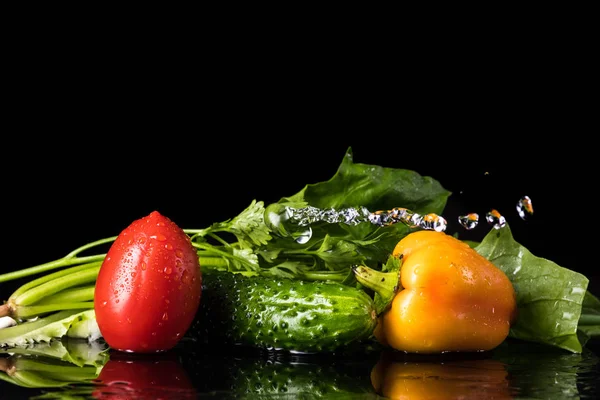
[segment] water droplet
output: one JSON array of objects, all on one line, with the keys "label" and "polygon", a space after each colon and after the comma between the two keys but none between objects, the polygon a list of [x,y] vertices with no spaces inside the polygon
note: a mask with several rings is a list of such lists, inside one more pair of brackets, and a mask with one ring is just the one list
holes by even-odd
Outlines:
[{"label": "water droplet", "polygon": [[107,305],[107,301],[103,301],[102,304],[103,307]]},{"label": "water droplet", "polygon": [[154,235],[150,236],[151,239],[155,239],[161,242],[166,241],[166,236],[162,234],[156,234],[158,235]]},{"label": "water droplet", "polygon": [[146,241],[146,237],[142,236],[144,237],[140,237],[138,240],[139,245],[140,244],[144,244]]},{"label": "water droplet", "polygon": [[499,229],[505,226],[506,225],[506,221],[504,217],[495,209],[490,210],[486,215],[486,219],[489,224],[493,226],[494,229]]},{"label": "water droplet", "polygon": [[172,268],[170,266],[166,266],[163,271],[166,275],[167,273],[167,275],[172,273]]},{"label": "water droplet", "polygon": [[165,243],[165,248],[168,250],[172,250],[173,248],[172,244],[168,243],[166,245]]},{"label": "water droplet", "polygon": [[165,321],[169,320],[168,319],[168,313],[166,312],[165,311],[162,317],[162,320]]},{"label": "water droplet", "polygon": [[175,254],[176,254],[177,257],[182,258],[183,258],[184,255],[182,250],[181,249],[177,249]]},{"label": "water droplet", "polygon": [[459,215],[458,220],[461,226],[468,230],[474,229],[478,224],[479,220],[479,215],[476,213],[468,213],[470,214],[460,216]]},{"label": "water droplet", "polygon": [[420,224],[421,228],[428,230],[434,230],[438,232],[442,232],[446,230],[447,224],[446,220],[442,217],[433,213],[431,213],[424,216]]},{"label": "water droplet", "polygon": [[307,229],[301,232],[296,232],[292,233],[292,237],[294,238],[296,242],[300,244],[304,244],[308,242],[311,239],[312,235],[312,228],[308,227]]},{"label": "water droplet", "polygon": [[574,315],[573,313],[569,312],[563,312],[562,317],[563,319],[567,319],[568,320],[573,319]]},{"label": "water droplet", "polygon": [[527,196],[523,196],[518,202],[516,206],[516,209],[518,214],[522,219],[526,219],[529,216],[533,214],[533,209],[531,199]]},{"label": "water droplet", "polygon": [[141,264],[141,268],[142,270],[146,270],[147,266],[145,262],[142,262]]},{"label": "water droplet", "polygon": [[189,283],[190,279],[189,280],[189,275],[188,271],[184,270],[182,273],[181,278],[181,282],[186,284]]},{"label": "water droplet", "polygon": [[414,268],[413,272],[416,276],[419,272],[419,268],[418,266]]},{"label": "water droplet", "polygon": [[572,294],[584,294],[586,291],[586,289],[579,287],[573,287],[570,292]]}]

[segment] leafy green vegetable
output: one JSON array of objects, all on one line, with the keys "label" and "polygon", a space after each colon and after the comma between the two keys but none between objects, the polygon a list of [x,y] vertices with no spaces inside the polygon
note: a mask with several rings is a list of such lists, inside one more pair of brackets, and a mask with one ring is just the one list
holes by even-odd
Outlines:
[{"label": "leafy green vegetable", "polygon": [[[368,223],[354,224],[317,222],[311,225],[312,234],[309,242],[301,243],[290,239],[285,229],[271,230],[265,218],[278,218],[281,211],[288,207],[298,209],[310,206],[325,210],[353,207],[364,207],[371,212],[402,207],[422,215],[442,212],[451,193],[433,178],[422,176],[411,170],[388,168],[372,165],[354,163],[351,150],[349,148],[335,175],[328,181],[307,185],[293,196],[281,198],[278,202],[265,208],[263,203],[255,201],[236,218],[199,230],[188,230],[201,258],[201,264],[206,268],[214,267],[234,272],[244,271],[274,277],[299,278],[313,280],[325,279],[343,281],[349,276],[349,266],[357,264],[375,266],[386,262],[393,248],[400,239],[410,232],[411,228],[404,224],[395,224],[383,227]],[[237,240],[232,243],[218,233],[232,233]]]},{"label": "leafy green vegetable", "polygon": [[543,343],[559,347],[577,353],[582,352],[582,344],[579,339],[577,330],[583,302],[589,281],[584,275],[562,267],[549,260],[535,256],[524,247],[515,241],[508,225],[498,230],[491,230],[475,249],[479,253],[491,261],[506,274],[513,284],[517,297],[518,314],[516,322],[511,328],[509,336],[514,338]]},{"label": "leafy green vegetable", "polygon": [[[94,309],[85,310],[65,310],[54,313],[45,318],[29,320],[23,323],[0,330],[0,343],[4,346],[13,346],[37,343],[42,342],[48,342],[55,338],[60,338],[65,336],[95,340],[101,337],[100,332],[96,323]],[[73,326],[74,330],[70,331]]]}]

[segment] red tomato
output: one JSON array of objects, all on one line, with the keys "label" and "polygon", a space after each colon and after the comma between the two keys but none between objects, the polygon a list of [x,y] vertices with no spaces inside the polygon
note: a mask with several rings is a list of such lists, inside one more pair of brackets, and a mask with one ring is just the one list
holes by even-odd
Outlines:
[{"label": "red tomato", "polygon": [[154,210],[149,215],[134,222],[121,232],[110,248],[100,269],[95,288],[94,305],[97,322],[103,338],[111,348],[124,351],[148,353],[168,350],[174,347],[186,332],[193,320],[200,303],[202,283],[202,276],[197,254],[187,234],[172,221]]}]

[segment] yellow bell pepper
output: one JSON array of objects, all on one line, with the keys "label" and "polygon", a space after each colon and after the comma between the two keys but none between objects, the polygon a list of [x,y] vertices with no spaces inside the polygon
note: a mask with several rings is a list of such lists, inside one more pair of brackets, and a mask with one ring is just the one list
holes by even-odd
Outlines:
[{"label": "yellow bell pepper", "polygon": [[377,286],[394,285],[394,292],[390,306],[380,314],[374,334],[378,341],[395,349],[413,353],[433,353],[467,351],[484,351],[493,349],[505,340],[516,315],[516,298],[513,285],[501,270],[465,243],[446,233],[423,229],[409,234],[398,243],[392,253],[402,260],[398,278],[398,271],[385,273],[365,267],[357,267],[354,271],[359,282],[377,290]]}]

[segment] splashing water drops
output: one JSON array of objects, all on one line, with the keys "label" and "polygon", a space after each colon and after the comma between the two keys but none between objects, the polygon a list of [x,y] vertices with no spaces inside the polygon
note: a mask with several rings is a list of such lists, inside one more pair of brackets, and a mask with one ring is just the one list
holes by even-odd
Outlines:
[{"label": "splashing water drops", "polygon": [[517,201],[516,209],[518,214],[522,219],[526,219],[529,216],[533,214],[533,208],[531,200],[528,196],[524,196]]},{"label": "splashing water drops", "polygon": [[476,213],[468,213],[470,214],[459,216],[458,218],[459,224],[468,230],[474,229],[478,224],[479,220],[479,215]]},{"label": "splashing water drops", "polygon": [[349,225],[355,225],[366,222],[383,227],[398,223],[403,223],[412,228],[418,227],[424,229],[440,231],[445,231],[448,222],[442,217],[433,213],[427,214],[423,216],[405,208],[394,208],[390,210],[371,212],[364,207],[349,207],[337,210],[333,208],[323,209],[311,206],[300,208],[294,208],[286,206],[277,214],[267,213],[268,223],[278,232],[291,235],[297,243],[304,244],[312,237],[312,230],[310,225],[321,222],[330,223],[343,223]]},{"label": "splashing water drops", "polygon": [[486,215],[486,219],[489,224],[493,226],[494,229],[499,229],[505,226],[506,224],[506,220],[504,216],[499,213],[496,209],[491,209]]},{"label": "splashing water drops", "polygon": [[[402,223],[412,228],[418,228],[443,232],[447,227],[447,222],[445,218],[434,213],[421,215],[406,208],[399,207],[388,210],[380,210],[373,212],[364,207],[350,207],[339,209],[331,208],[323,209],[312,206],[296,208],[281,205],[279,211],[267,213],[267,222],[273,230],[285,236],[291,236],[299,244],[306,244],[312,238],[312,230],[311,225],[321,222],[330,223],[343,223],[349,225],[355,225],[366,222],[383,227],[398,223]],[[495,209],[491,209],[486,215],[486,220],[495,230],[506,226],[506,218]],[[474,213],[458,216],[458,222],[464,229],[471,230],[478,226],[480,214]],[[517,204],[517,211],[520,217],[525,219],[527,215],[534,214],[531,199],[527,196],[523,196]]]}]

